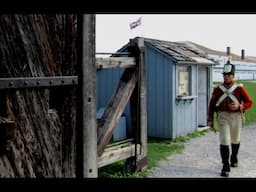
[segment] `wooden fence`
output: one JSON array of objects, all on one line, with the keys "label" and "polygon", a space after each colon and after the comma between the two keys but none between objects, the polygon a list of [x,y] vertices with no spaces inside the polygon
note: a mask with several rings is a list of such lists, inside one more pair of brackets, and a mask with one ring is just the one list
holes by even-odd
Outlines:
[{"label": "wooden fence", "polygon": [[[0,118],[0,129],[2,134],[0,138],[0,148],[4,154],[0,158],[0,163],[1,175],[5,177],[42,177],[68,177],[72,176],[85,178],[98,177],[98,168],[120,160],[129,160],[136,171],[144,168],[147,164],[147,129],[145,72],[144,63],[144,49],[143,40],[137,39],[128,56],[123,57],[121,53],[113,53],[111,58],[97,58],[95,52],[95,15],[91,14],[77,15],[77,75],[60,75],[42,76],[36,77],[32,76],[10,77],[1,75],[0,80],[1,101]],[[33,101],[33,98],[29,98],[29,90],[35,89],[40,91],[41,89],[46,90],[40,98],[44,97],[50,89],[54,96],[53,105],[55,100],[58,104],[59,109],[70,105],[62,103],[67,101],[64,97],[70,87],[75,87],[76,91],[76,109],[69,114],[62,114],[64,119],[62,123],[66,124],[65,133],[61,133],[61,126],[58,127],[58,134],[56,134],[54,124],[50,123],[51,119],[35,121],[45,123],[39,127],[41,135],[37,135],[39,130],[35,130],[36,125],[28,125],[33,118],[28,120],[16,118],[21,114],[16,114],[10,109],[2,110],[8,106],[7,101],[10,105],[12,94],[17,95],[17,91],[24,90],[21,95],[25,94],[27,99]],[[111,67],[121,67],[125,69],[118,86],[108,104],[101,119],[97,123],[96,114],[96,73],[99,68],[103,69]],[[113,132],[128,101],[131,101],[132,120],[132,124],[134,131],[134,137],[124,141],[109,144]],[[25,134],[35,132],[37,138],[33,138],[34,142],[39,142],[41,154],[40,158],[47,159],[47,165],[42,165],[41,169],[34,168],[34,163],[26,158],[31,157],[35,162],[38,157],[38,153],[30,150],[30,147],[26,146],[29,138],[34,136]],[[28,16],[28,20],[24,19],[23,23],[34,19],[44,21],[40,15],[38,16]],[[50,149],[51,154],[47,154],[48,147],[53,144],[48,143],[47,137],[52,137],[50,141],[57,145]],[[24,105],[32,105],[31,110],[39,110],[37,101],[34,103],[27,103]],[[21,141],[23,148],[17,147],[7,151],[6,149]],[[10,167],[5,169],[2,163],[8,157],[10,162]],[[19,29],[22,33],[21,20],[23,16],[14,16],[19,23]],[[27,38],[22,32],[24,45],[27,46],[30,39]],[[46,99],[45,104],[41,103],[43,112],[43,107],[50,105]],[[38,38],[45,43],[45,39],[38,34]],[[13,16],[1,16],[1,20],[8,18]],[[46,112],[49,116],[52,110],[47,108]],[[71,21],[68,17],[64,17],[68,23]],[[26,51],[34,51],[29,46]],[[29,62],[30,68],[33,69],[32,62]],[[58,92],[57,88],[66,88]],[[8,129],[14,132],[10,135]],[[26,116],[35,116],[33,113]],[[63,148],[66,147],[63,156]],[[20,158],[23,153],[24,159]],[[39,161],[37,167],[41,166]],[[25,138],[20,137],[21,133]],[[27,53],[27,58],[31,58]],[[58,138],[59,134],[63,138]],[[48,170],[43,170],[44,166]],[[73,98],[71,104],[74,104]],[[29,122],[27,125],[23,122]],[[75,125],[70,124],[72,121]]]}]

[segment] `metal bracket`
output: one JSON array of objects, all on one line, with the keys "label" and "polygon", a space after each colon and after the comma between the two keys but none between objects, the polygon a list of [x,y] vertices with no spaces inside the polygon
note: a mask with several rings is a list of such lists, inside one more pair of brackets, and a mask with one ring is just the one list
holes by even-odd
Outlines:
[{"label": "metal bracket", "polygon": [[21,88],[40,87],[47,87],[60,86],[73,85],[77,85],[78,83],[78,76],[52,76],[50,77],[25,77],[5,78],[0,78],[0,90],[2,89],[6,89],[15,88],[13,89]]}]

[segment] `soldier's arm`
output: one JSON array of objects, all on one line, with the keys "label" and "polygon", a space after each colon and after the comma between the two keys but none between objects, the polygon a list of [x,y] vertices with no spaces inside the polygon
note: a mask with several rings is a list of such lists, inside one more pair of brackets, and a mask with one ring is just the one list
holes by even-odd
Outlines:
[{"label": "soldier's arm", "polygon": [[243,102],[244,103],[240,104],[240,110],[245,110],[251,108],[253,104],[253,102],[250,96],[244,87],[241,87],[242,96]]}]

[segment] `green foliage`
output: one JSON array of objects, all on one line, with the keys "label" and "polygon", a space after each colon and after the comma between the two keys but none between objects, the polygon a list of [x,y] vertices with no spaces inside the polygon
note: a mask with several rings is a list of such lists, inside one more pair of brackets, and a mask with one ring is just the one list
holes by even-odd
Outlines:
[{"label": "green foliage", "polygon": [[121,161],[119,161],[112,164],[110,164],[106,166],[102,167],[98,169],[98,177],[101,178],[123,178],[125,174],[125,161],[123,160]]},{"label": "green foliage", "polygon": [[206,134],[206,131],[193,131],[195,132],[188,133],[188,137],[190,138],[194,138],[202,136]]},{"label": "green foliage", "polygon": [[188,137],[180,136],[176,138],[175,138],[173,142],[186,142],[190,139]]}]

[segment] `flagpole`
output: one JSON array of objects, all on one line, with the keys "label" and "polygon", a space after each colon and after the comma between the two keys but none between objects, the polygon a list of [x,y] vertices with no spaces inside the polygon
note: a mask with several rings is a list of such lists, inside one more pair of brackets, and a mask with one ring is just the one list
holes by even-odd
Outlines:
[{"label": "flagpole", "polygon": [[[143,32],[143,26],[141,21],[141,37],[143,37],[144,33],[143,35],[144,30]],[[142,16],[141,19],[142,21]]]}]

